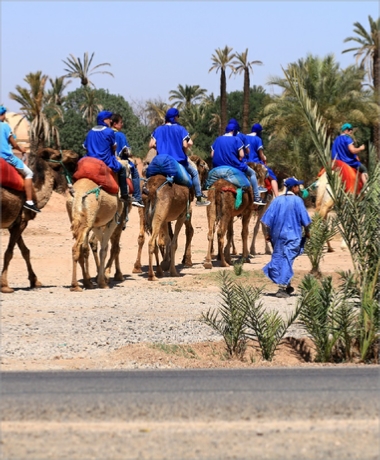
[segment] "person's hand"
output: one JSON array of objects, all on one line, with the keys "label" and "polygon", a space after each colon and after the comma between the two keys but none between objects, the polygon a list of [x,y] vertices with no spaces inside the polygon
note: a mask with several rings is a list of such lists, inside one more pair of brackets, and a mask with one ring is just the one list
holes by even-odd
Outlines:
[{"label": "person's hand", "polygon": [[305,237],[308,239],[310,239],[310,232],[308,231],[309,232],[305,232]]},{"label": "person's hand", "polygon": [[266,235],[265,239],[267,242],[271,242],[271,238],[270,235]]},{"label": "person's hand", "polygon": [[359,147],[360,151],[364,151],[365,149],[364,143],[363,145],[362,145]]}]

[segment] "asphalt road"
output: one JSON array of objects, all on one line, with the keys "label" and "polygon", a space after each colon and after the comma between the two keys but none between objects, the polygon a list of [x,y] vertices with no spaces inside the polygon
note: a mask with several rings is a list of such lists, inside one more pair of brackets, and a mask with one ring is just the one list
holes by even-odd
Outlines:
[{"label": "asphalt road", "polygon": [[231,421],[257,419],[280,420],[317,418],[322,419],[377,419],[380,411],[380,372],[378,367],[357,367],[333,368],[326,367],[307,369],[303,368],[239,370],[136,371],[80,372],[9,372],[1,374],[1,394],[0,407],[2,420],[13,421],[41,420],[58,421],[101,421],[110,420],[135,421],[216,420]]}]

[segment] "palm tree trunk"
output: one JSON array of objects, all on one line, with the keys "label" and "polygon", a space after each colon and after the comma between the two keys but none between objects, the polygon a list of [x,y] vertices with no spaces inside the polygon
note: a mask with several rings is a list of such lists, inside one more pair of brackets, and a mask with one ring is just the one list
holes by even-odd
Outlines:
[{"label": "palm tree trunk", "polygon": [[226,77],[225,70],[221,68],[220,94],[220,98],[221,118],[220,135],[222,135],[226,126],[227,122],[227,102],[226,81]]},{"label": "palm tree trunk", "polygon": [[249,114],[250,92],[250,84],[249,69],[247,66],[244,70],[244,78],[243,99],[243,121],[242,125],[243,133],[247,133],[249,128],[248,126],[249,122]]}]

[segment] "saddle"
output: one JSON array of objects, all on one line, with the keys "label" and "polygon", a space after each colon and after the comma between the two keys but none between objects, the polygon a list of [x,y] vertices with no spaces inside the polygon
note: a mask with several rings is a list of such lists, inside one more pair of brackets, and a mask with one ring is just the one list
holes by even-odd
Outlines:
[{"label": "saddle", "polygon": [[0,185],[4,187],[10,188],[14,190],[21,191],[25,191],[24,184],[24,179],[18,172],[15,167],[8,163],[2,158],[0,158]]},{"label": "saddle", "polygon": [[[111,194],[118,194],[119,188],[117,173],[113,172],[104,162],[98,159],[90,157],[84,157],[78,161],[77,168],[73,176],[73,181],[86,178],[91,180],[99,186],[101,186],[104,191]],[[129,189],[129,193],[133,194],[133,185],[131,179],[127,177],[127,182]]]},{"label": "saddle", "polygon": [[[359,194],[363,186],[359,173],[356,169],[339,160],[335,160],[332,165],[333,170],[340,174],[343,183],[345,187],[345,193],[354,193],[356,188],[356,193]],[[319,177],[326,171],[323,167],[317,176]],[[357,186],[355,185],[358,181]]]}]

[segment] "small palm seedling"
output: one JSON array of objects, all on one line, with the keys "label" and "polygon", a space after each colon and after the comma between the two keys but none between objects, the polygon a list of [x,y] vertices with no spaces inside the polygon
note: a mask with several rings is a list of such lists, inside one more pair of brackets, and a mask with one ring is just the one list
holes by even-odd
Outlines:
[{"label": "small palm seedling", "polygon": [[247,327],[247,336],[253,340],[257,340],[261,353],[263,359],[270,361],[272,361],[276,351],[289,328],[297,318],[299,314],[300,309],[298,306],[290,317],[284,320],[277,311],[265,311],[264,307],[262,302],[251,302],[250,300],[251,296],[250,289],[242,296],[247,305],[247,310],[248,310],[246,323]]},{"label": "small palm seedling", "polygon": [[[222,271],[220,274],[221,286],[221,293],[222,301],[218,310],[213,310],[209,309],[207,313],[202,313],[202,321],[211,327],[216,331],[221,334],[225,342],[228,354],[231,356],[242,358],[246,349],[246,327],[245,323],[247,314],[246,305],[241,302],[241,298],[238,286],[234,283],[226,272]],[[255,291],[254,298],[258,298],[259,294],[259,290]]]},{"label": "small palm seedling", "polygon": [[241,276],[243,272],[243,266],[244,262],[242,258],[241,260],[236,261],[233,266],[235,275],[237,276]]},{"label": "small palm seedling", "polygon": [[321,362],[327,362],[331,361],[333,357],[338,357],[338,344],[343,343],[346,357],[351,357],[351,345],[357,316],[352,305],[349,301],[344,290],[336,292],[332,286],[332,277],[326,277],[319,283],[317,279],[308,274],[303,280],[301,284],[301,292],[299,304],[300,310],[300,321],[306,330],[310,335],[317,352],[316,361]]},{"label": "small palm seedling", "polygon": [[310,237],[305,246],[305,252],[309,258],[312,265],[311,273],[319,279],[322,275],[320,268],[320,263],[323,257],[323,249],[326,243],[330,240],[337,234],[338,230],[335,220],[331,219],[323,219],[319,213],[315,213],[312,220],[310,231]]}]

